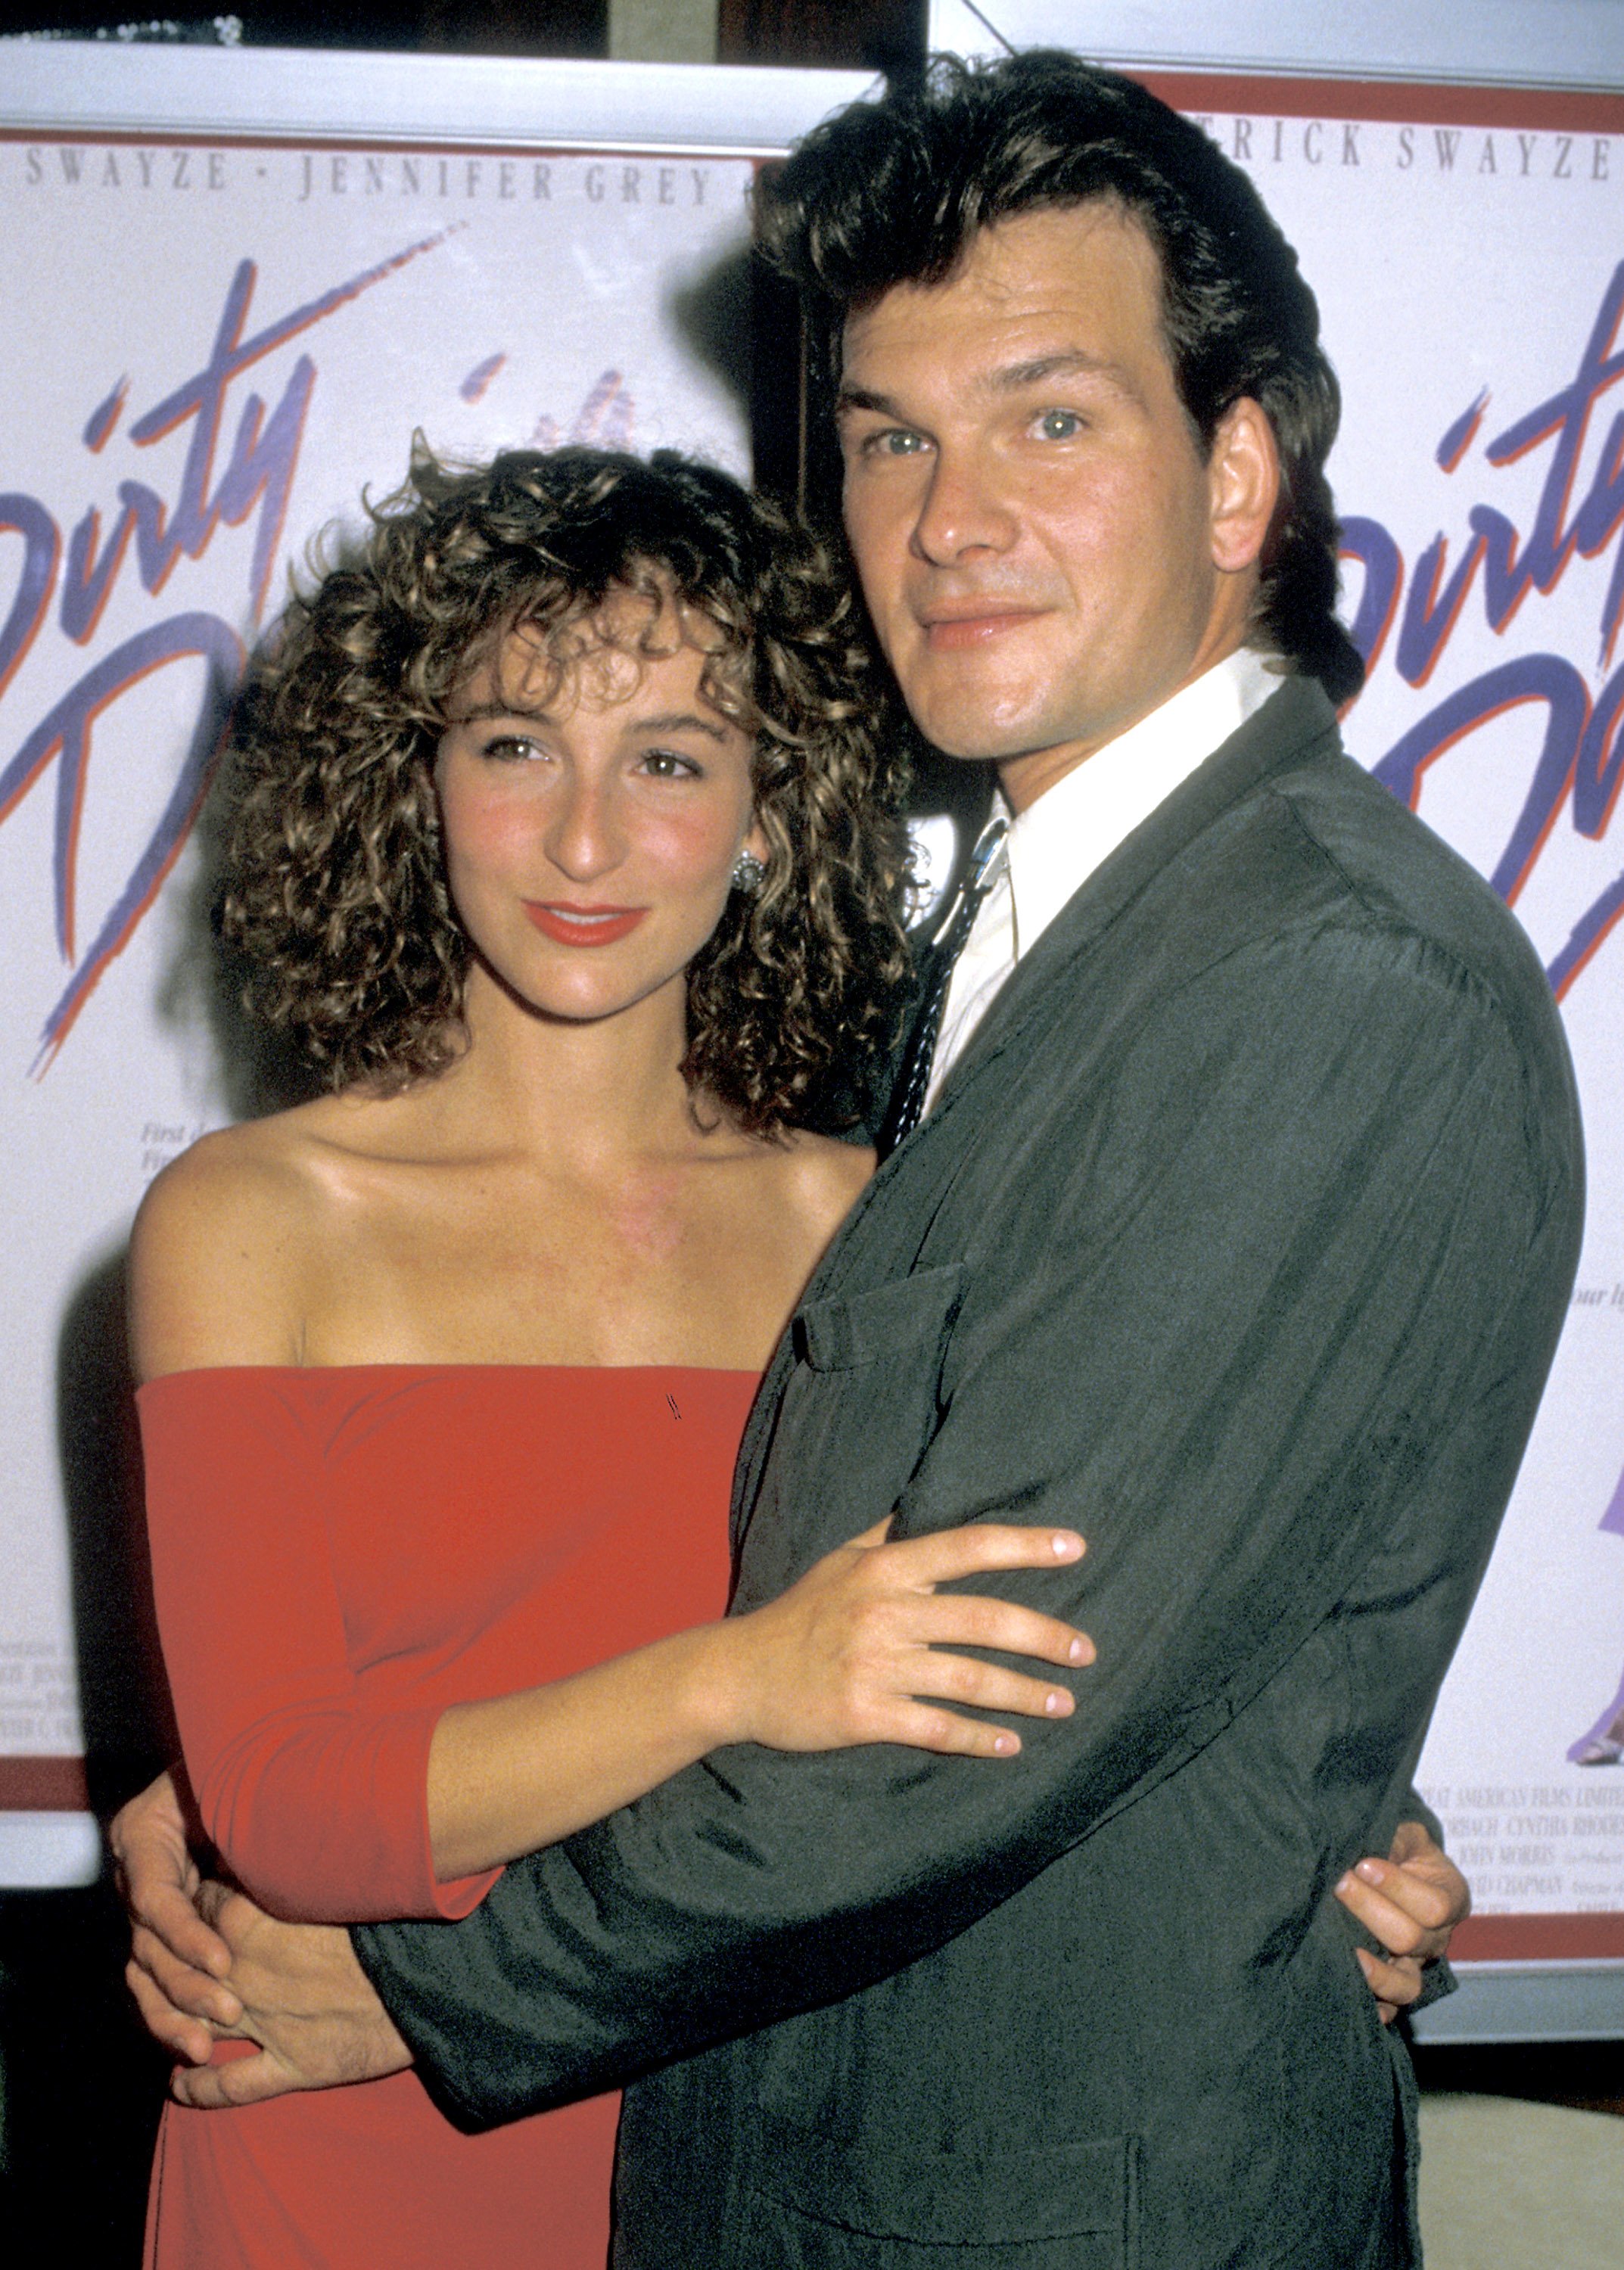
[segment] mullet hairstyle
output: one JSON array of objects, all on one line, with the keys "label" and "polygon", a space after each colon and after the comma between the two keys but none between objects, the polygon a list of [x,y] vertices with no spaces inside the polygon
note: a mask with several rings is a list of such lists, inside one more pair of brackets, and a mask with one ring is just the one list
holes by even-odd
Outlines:
[{"label": "mullet hairstyle", "polygon": [[1339,583],[1337,519],[1324,467],[1339,421],[1340,390],[1318,339],[1318,309],[1295,256],[1249,179],[1196,127],[1133,81],[1057,50],[1032,50],[981,66],[937,56],[921,78],[850,107],[811,133],[760,192],[760,237],[768,261],[799,286],[806,300],[814,383],[837,387],[842,323],[901,283],[932,286],[950,279],[978,231],[1022,213],[1106,201],[1136,218],[1161,256],[1164,334],[1181,398],[1205,455],[1227,410],[1250,396],[1271,419],[1281,462],[1281,496],[1265,547],[1254,620],[1257,642],[1321,682],[1334,702],[1347,701],[1363,682],[1363,661],[1334,612]]},{"label": "mullet hairstyle", "polygon": [[[731,893],[719,925],[688,969],[687,1080],[750,1132],[768,1134],[791,1123],[852,1124],[871,1100],[859,1068],[879,1065],[890,1044],[907,962],[898,912],[907,867],[903,760],[877,723],[886,714],[853,601],[813,541],[723,473],[665,451],[649,460],[596,449],[504,452],[483,471],[442,466],[417,440],[406,486],[374,509],[362,549],[293,597],[243,695],[228,773],[231,803],[218,930],[245,964],[244,999],[253,1013],[293,1039],[334,1090],[362,1081],[386,1093],[444,1070],[466,1045],[461,1010],[471,953],[446,885],[433,766],[454,694],[517,630],[561,685],[583,655],[606,643],[646,658],[671,653],[684,636],[704,651],[704,698],[753,737],[756,814],[771,849],[759,894]],[[607,620],[604,602],[626,591],[643,600],[628,634],[624,606]]]}]

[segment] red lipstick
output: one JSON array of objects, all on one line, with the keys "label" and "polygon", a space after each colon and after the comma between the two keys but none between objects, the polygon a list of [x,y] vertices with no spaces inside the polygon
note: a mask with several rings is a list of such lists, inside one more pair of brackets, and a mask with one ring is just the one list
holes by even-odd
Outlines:
[{"label": "red lipstick", "polygon": [[523,902],[524,911],[536,928],[554,942],[575,946],[598,946],[609,945],[627,937],[642,921],[649,909],[616,906],[582,906],[567,902]]}]

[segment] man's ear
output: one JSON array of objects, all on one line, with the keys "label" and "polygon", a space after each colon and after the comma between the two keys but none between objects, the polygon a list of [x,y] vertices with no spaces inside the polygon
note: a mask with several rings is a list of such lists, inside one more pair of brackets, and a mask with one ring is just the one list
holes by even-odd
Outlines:
[{"label": "man's ear", "polygon": [[1263,552],[1280,493],[1281,475],[1278,445],[1271,421],[1255,399],[1243,397],[1231,406],[1218,423],[1208,460],[1212,562],[1222,572],[1237,573],[1255,566]]}]

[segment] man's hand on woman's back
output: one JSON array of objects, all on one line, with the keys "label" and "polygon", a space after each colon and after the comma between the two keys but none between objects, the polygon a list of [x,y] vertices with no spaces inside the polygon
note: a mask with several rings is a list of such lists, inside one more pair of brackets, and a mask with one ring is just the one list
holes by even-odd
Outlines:
[{"label": "man's hand on woman's back", "polygon": [[[378,2077],[408,2066],[411,2057],[357,1963],[346,1932],[335,1926],[280,1924],[243,1895],[201,1878],[187,1846],[185,1821],[172,1778],[165,1774],[122,1809],[109,1830],[118,1885],[132,1922],[132,1953],[126,1976],[147,2028],[179,2060],[171,2091],[184,2103],[211,2109],[260,2101],[285,2093]],[[212,2062],[222,2039],[241,2044],[229,2061]]]},{"label": "man's hand on woman's back", "polygon": [[1446,1955],[1453,1929],[1471,1913],[1471,1894],[1466,1880],[1420,1822],[1405,1821],[1397,1829],[1388,1858],[1362,1858],[1336,1885],[1337,1896],[1387,1951],[1384,1961],[1361,1947],[1354,1951],[1386,2024],[1420,1998],[1426,1968]]}]

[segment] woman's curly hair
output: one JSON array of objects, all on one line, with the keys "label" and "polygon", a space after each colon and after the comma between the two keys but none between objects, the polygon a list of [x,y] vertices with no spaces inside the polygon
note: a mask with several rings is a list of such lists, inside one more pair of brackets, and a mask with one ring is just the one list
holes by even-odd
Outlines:
[{"label": "woman's curly hair", "polygon": [[614,638],[604,602],[624,590],[648,600],[640,651],[667,652],[672,609],[707,654],[701,686],[711,704],[753,735],[756,815],[771,849],[759,894],[731,893],[720,924],[689,968],[686,1077],[750,1131],[859,1119],[868,1102],[865,1073],[887,1047],[907,963],[898,911],[908,858],[901,810],[906,774],[853,601],[815,542],[720,471],[664,450],[649,460],[590,448],[504,452],[480,471],[444,467],[417,441],[406,486],[374,509],[365,546],[292,600],[245,692],[234,738],[220,934],[245,960],[248,1006],[294,1040],[335,1089],[361,1081],[389,1090],[444,1069],[465,1045],[461,1011],[471,952],[446,888],[432,766],[454,692],[517,628],[563,679],[583,649]]}]

